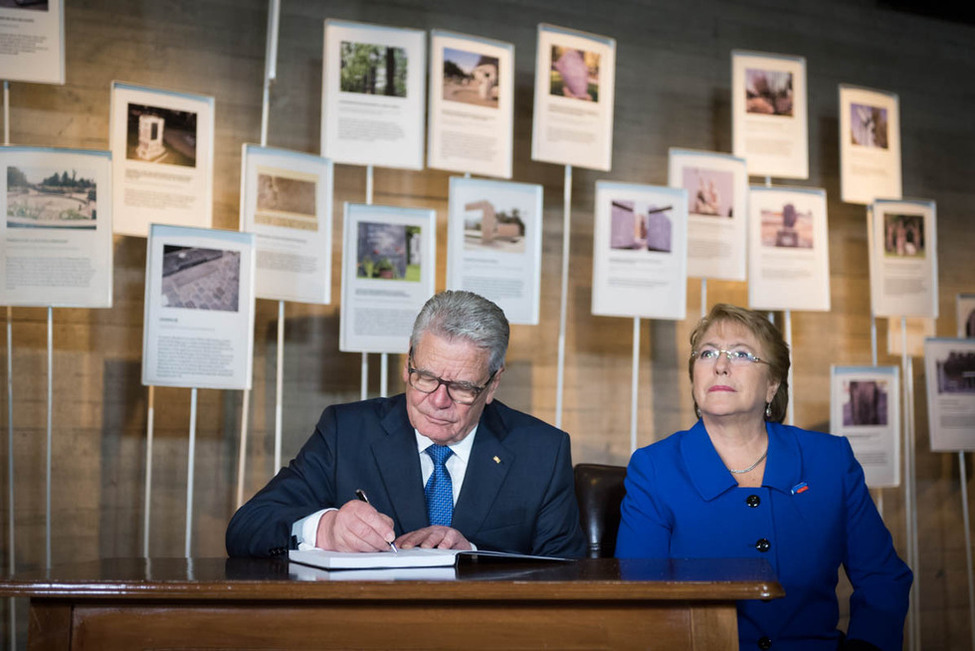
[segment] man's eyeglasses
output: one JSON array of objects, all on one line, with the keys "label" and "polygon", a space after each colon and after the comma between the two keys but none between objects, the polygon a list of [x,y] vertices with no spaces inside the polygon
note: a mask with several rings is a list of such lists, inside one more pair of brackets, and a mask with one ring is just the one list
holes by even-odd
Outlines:
[{"label": "man's eyeglasses", "polygon": [[454,403],[465,405],[473,404],[479,396],[490,384],[497,372],[492,372],[488,379],[482,387],[466,382],[457,382],[445,380],[426,371],[417,369],[412,366],[413,360],[411,354],[408,368],[409,382],[412,387],[420,392],[429,394],[435,392],[441,385],[445,386],[448,395]]},{"label": "man's eyeglasses", "polygon": [[768,362],[743,349],[726,350],[708,346],[692,352],[691,357],[697,359],[700,363],[709,364],[714,364],[721,355],[724,355],[732,365],[739,366],[743,366],[756,363],[763,363],[768,364]]}]

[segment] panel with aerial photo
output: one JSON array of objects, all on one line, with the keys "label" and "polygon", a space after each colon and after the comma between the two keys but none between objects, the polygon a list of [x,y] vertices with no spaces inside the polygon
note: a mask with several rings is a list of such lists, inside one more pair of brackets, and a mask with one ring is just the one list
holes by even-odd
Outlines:
[{"label": "panel with aerial photo", "polygon": [[161,303],[163,307],[237,312],[239,307],[240,283],[240,252],[236,251],[172,245],[166,244],[163,249]]},{"label": "panel with aerial photo", "polygon": [[344,92],[374,95],[381,95],[405,98],[407,94],[407,54],[404,48],[346,41],[342,41],[340,54],[341,58],[340,89]]},{"label": "panel with aerial photo", "polygon": [[21,166],[8,166],[7,171],[7,228],[50,228],[95,229],[97,216],[97,189],[94,175],[84,170],[43,168],[32,168]]},{"label": "panel with aerial photo", "polygon": [[492,108],[498,108],[500,91],[499,82],[499,58],[477,53],[447,47],[443,52],[443,99],[447,100]]},{"label": "panel with aerial photo", "polygon": [[196,112],[173,110],[160,107],[142,105],[132,103],[128,105],[128,115],[126,149],[126,159],[149,163],[158,163],[191,167],[196,167],[197,123],[197,116]]},{"label": "panel with aerial photo", "polygon": [[552,45],[551,55],[552,64],[550,94],[558,96],[595,102],[599,101],[599,75],[600,57],[598,53],[556,45]]}]

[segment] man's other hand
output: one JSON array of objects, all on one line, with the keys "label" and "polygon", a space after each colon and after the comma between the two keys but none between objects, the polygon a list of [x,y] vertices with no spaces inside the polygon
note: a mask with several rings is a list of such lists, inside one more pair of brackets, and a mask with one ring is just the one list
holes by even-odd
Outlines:
[{"label": "man's other hand", "polygon": [[447,549],[470,550],[474,548],[459,530],[444,526],[434,525],[404,534],[395,540],[395,545],[400,549],[409,549],[414,547]]}]

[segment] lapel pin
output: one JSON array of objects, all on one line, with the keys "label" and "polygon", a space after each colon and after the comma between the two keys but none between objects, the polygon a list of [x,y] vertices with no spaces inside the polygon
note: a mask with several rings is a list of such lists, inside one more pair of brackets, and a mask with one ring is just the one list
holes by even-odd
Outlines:
[{"label": "lapel pin", "polygon": [[497,465],[501,463],[501,459],[497,456],[495,455],[493,458],[493,459]]},{"label": "lapel pin", "polygon": [[806,482],[801,482],[793,487],[791,491],[793,495],[799,494],[804,492],[808,490],[809,488]]}]

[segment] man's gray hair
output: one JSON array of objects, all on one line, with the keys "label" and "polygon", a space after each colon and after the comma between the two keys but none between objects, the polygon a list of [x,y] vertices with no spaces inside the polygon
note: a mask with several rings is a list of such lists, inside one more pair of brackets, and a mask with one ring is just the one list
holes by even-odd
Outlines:
[{"label": "man's gray hair", "polygon": [[489,372],[493,374],[503,366],[509,339],[510,327],[502,309],[490,300],[472,292],[457,290],[448,290],[435,295],[426,302],[415,320],[410,342],[411,349],[416,347],[424,334],[430,333],[448,340],[459,338],[467,341],[489,352]]}]

